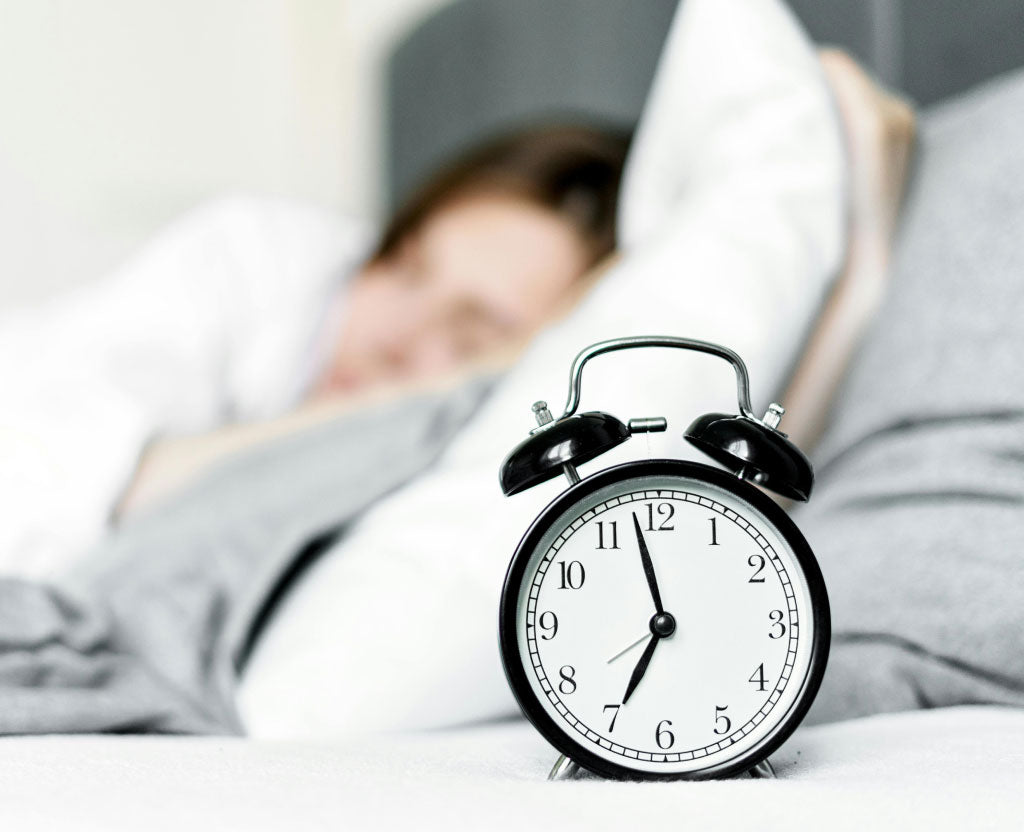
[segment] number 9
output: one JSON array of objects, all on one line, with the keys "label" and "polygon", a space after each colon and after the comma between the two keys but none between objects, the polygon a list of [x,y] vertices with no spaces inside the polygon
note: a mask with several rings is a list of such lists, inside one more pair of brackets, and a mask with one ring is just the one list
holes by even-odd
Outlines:
[{"label": "number 9", "polygon": [[552,611],[544,611],[538,619],[538,626],[544,631],[550,633],[541,634],[541,640],[551,640],[556,636],[558,629],[558,619],[556,614]]}]

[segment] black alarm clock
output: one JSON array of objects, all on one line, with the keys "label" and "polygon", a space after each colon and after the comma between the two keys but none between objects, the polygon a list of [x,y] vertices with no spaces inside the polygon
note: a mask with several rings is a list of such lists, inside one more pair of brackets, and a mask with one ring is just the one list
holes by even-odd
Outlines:
[{"label": "black alarm clock", "polygon": [[[784,409],[774,403],[760,420],[751,410],[747,369],[737,353],[712,343],[677,337],[636,337],[605,341],[586,348],[573,361],[566,411],[556,420],[543,402],[534,405],[538,426],[502,463],[499,483],[509,496],[555,477],[566,476],[570,485],[534,520],[512,557],[502,592],[499,619],[500,650],[506,675],[520,706],[537,730],[562,754],[551,774],[554,779],[580,766],[598,775],[627,779],[707,779],[742,774],[773,775],[767,758],[799,725],[815,697],[827,662],[830,639],[829,605],[823,578],[810,546],[784,510],[753,484],[791,499],[808,500],[814,480],[810,462],[778,427]],[[725,469],[681,459],[644,460],[606,468],[581,480],[576,468],[642,432],[666,431],[667,421],[659,417],[622,421],[604,412],[577,413],[584,365],[599,354],[641,347],[670,347],[707,353],[730,361],[737,376],[739,415],[711,413],[695,419],[683,436]]]}]

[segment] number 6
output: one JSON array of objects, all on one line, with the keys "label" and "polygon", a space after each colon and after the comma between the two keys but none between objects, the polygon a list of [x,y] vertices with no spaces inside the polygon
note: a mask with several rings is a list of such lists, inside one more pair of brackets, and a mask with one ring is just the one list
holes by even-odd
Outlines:
[{"label": "number 6", "polygon": [[664,750],[673,747],[675,740],[674,735],[671,731],[663,727],[672,725],[672,721],[668,720],[663,720],[657,725],[656,732],[656,742],[659,748]]}]

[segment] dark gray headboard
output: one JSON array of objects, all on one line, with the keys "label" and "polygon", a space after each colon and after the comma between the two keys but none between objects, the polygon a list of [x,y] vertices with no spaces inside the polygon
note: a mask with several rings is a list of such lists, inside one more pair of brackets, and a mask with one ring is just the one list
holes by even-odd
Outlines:
[{"label": "dark gray headboard", "polygon": [[967,89],[984,80],[1024,64],[1024,3],[1019,0],[787,0],[816,42],[842,44],[868,66],[886,84],[904,91],[919,104],[926,105]]},{"label": "dark gray headboard", "polygon": [[[677,0],[455,0],[419,24],[396,45],[387,68],[387,164],[385,192],[393,204],[438,164],[457,151],[509,126],[550,117],[595,119],[628,126],[637,120]],[[916,101],[925,105],[1024,63],[1024,0],[787,0],[816,41],[844,45],[886,83],[904,90]]]},{"label": "dark gray headboard", "polygon": [[589,117],[627,126],[637,120],[677,0],[458,0],[429,17],[396,46],[388,67],[386,116],[390,175],[386,191],[393,200],[454,151],[504,127],[547,117]]}]

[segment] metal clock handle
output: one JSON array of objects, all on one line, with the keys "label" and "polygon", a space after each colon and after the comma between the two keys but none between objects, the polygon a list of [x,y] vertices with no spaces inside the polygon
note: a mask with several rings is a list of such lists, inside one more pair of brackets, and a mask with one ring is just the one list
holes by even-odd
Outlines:
[{"label": "metal clock handle", "polygon": [[680,337],[660,336],[638,336],[612,339],[596,343],[583,350],[575,357],[570,373],[569,393],[564,413],[561,418],[569,417],[576,412],[580,402],[582,370],[588,361],[600,355],[626,349],[652,347],[664,347],[684,349],[716,356],[729,362],[735,370],[737,381],[738,405],[742,415],[751,419],[757,420],[750,403],[749,378],[746,366],[741,357],[731,349],[712,343],[699,340]]}]

